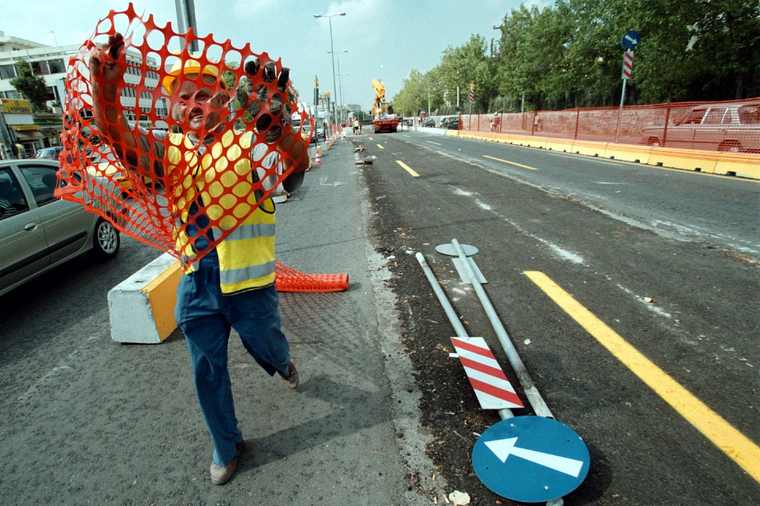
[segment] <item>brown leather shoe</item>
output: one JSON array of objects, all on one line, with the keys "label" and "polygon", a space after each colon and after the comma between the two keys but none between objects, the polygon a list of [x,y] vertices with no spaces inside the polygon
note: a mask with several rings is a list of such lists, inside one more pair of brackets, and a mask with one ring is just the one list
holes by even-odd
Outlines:
[{"label": "brown leather shoe", "polygon": [[237,469],[238,461],[239,457],[235,456],[226,466],[217,465],[212,463],[210,467],[210,478],[213,485],[222,485],[228,482],[234,475]]},{"label": "brown leather shoe", "polygon": [[239,460],[242,455],[247,449],[247,445],[245,441],[241,439],[236,445],[237,454],[226,466],[222,466],[212,463],[210,467],[210,474],[211,482],[216,485],[222,485],[228,482],[235,474]]},{"label": "brown leather shoe", "polygon": [[294,363],[291,360],[288,365],[288,371],[287,375],[280,374],[287,383],[289,388],[296,389],[299,385],[299,375]]}]

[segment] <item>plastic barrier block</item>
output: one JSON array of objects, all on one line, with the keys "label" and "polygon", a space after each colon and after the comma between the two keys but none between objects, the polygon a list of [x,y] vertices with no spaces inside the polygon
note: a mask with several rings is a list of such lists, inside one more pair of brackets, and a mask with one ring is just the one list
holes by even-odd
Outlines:
[{"label": "plastic barrier block", "polygon": [[717,160],[720,156],[718,152],[710,152],[698,150],[674,149],[668,148],[652,147],[649,158],[647,163],[651,165],[659,165],[686,170],[699,171],[709,173],[714,173]]},{"label": "plastic barrier block", "polygon": [[107,297],[108,301],[112,340],[123,343],[157,344],[165,340],[177,326],[174,316],[174,309],[176,298],[176,292],[182,273],[179,262],[173,257],[166,253],[160,256],[110,290]]},{"label": "plastic barrier block", "polygon": [[604,142],[586,141],[579,141],[577,140],[573,142],[572,152],[592,156],[598,156],[603,157],[607,150],[608,143]]},{"label": "plastic barrier block", "polygon": [[743,177],[755,179],[760,179],[760,154],[744,154],[722,153],[720,158],[716,162],[715,173],[720,174],[730,174]]},{"label": "plastic barrier block", "polygon": [[648,146],[640,146],[620,144],[609,143],[604,156],[608,158],[613,158],[616,160],[621,160],[633,162],[646,163],[648,162],[650,154],[652,148]]}]

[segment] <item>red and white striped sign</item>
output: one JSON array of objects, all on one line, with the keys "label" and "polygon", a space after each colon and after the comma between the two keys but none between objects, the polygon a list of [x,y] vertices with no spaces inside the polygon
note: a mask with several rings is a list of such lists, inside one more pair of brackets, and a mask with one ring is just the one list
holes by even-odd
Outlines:
[{"label": "red and white striped sign", "polygon": [[482,409],[501,409],[522,408],[524,405],[483,338],[478,337],[464,338],[457,337],[450,339],[465,370],[469,381],[474,390]]},{"label": "red and white striped sign", "polygon": [[623,79],[628,79],[628,80],[632,79],[632,69],[633,65],[634,53],[632,50],[627,50],[624,52],[623,67],[623,76],[622,74]]}]

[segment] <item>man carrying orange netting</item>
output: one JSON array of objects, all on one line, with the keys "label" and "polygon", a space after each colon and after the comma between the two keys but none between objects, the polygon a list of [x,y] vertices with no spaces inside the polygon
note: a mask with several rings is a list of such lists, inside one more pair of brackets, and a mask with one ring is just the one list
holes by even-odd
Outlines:
[{"label": "man carrying orange netting", "polygon": [[[259,143],[261,123],[240,130],[230,119],[232,99],[240,94],[224,81],[224,65],[211,63],[200,55],[182,53],[162,76],[161,85],[176,130],[164,135],[128,125],[120,103],[119,89],[124,77],[125,40],[115,32],[104,45],[94,47],[90,53],[89,66],[95,124],[124,168],[141,177],[161,178],[176,223],[172,236],[187,268],[177,292],[176,319],[187,340],[198,401],[212,439],[213,453],[210,474],[213,484],[223,484],[233,476],[245,444],[236,419],[228,368],[227,346],[231,327],[238,332],[245,348],[266,372],[281,375],[292,389],[298,386],[298,373],[290,357],[288,343],[281,326],[275,280],[275,208],[268,191],[279,181],[265,183],[279,174],[290,174],[282,183],[289,193],[299,187],[309,163],[307,152],[308,141],[283,122],[281,131],[270,132],[269,144]],[[282,69],[278,85],[284,93],[288,69]],[[269,68],[270,77],[277,78]]]}]

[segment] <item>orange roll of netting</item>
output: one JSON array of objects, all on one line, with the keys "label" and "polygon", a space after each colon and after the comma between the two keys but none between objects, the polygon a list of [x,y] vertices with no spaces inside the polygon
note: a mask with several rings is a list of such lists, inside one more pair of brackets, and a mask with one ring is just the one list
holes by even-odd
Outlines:
[{"label": "orange roll of netting", "polygon": [[306,141],[313,130],[313,119],[307,114],[291,84],[288,69],[264,52],[254,52],[249,44],[238,48],[229,40],[217,41],[212,34],[202,36],[174,31],[171,24],[158,25],[152,16],[137,16],[131,3],[125,11],[112,11],[99,22],[93,36],[82,45],[78,54],[70,59],[66,83],[67,96],[64,111],[63,149],[56,194],[112,221],[120,231],[188,263],[199,260],[247,220],[298,166],[284,147]]},{"label": "orange roll of netting", "polygon": [[275,287],[278,292],[338,292],[347,290],[349,285],[349,277],[347,273],[336,273],[328,274],[306,273],[285,265],[278,261],[276,264],[276,276]]}]

